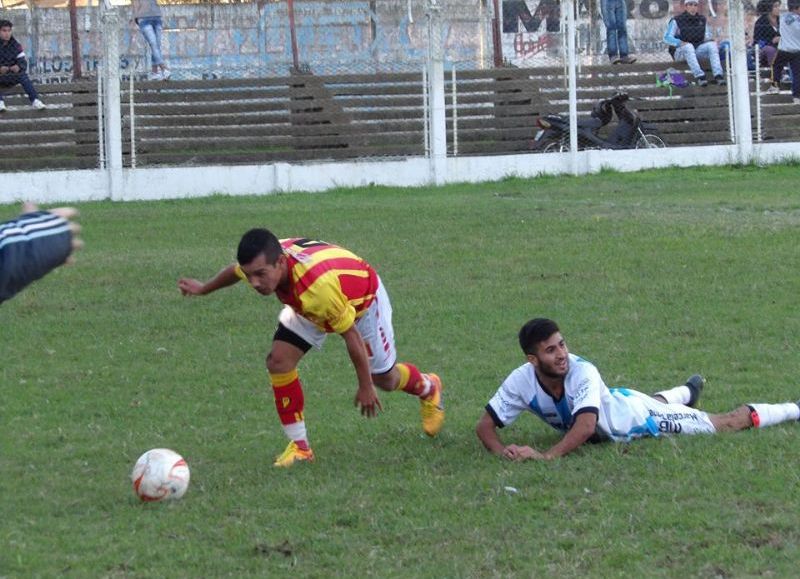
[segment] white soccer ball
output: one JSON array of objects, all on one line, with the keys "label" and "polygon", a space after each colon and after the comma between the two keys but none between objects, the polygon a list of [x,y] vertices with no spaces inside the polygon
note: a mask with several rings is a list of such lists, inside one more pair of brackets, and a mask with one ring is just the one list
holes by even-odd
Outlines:
[{"label": "white soccer ball", "polygon": [[190,480],[190,470],[182,456],[169,449],[157,448],[145,452],[137,461],[133,469],[131,476],[134,491],[141,500],[148,502],[179,499],[186,493]]}]

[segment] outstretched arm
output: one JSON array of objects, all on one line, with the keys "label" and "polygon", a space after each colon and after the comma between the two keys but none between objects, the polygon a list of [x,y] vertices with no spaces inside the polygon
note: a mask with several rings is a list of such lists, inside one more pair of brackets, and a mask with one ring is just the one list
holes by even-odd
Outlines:
[{"label": "outstretched arm", "polygon": [[184,296],[206,295],[220,289],[233,285],[241,280],[236,273],[236,264],[231,264],[222,270],[212,278],[205,282],[189,278],[181,278],[178,282],[178,287]]}]

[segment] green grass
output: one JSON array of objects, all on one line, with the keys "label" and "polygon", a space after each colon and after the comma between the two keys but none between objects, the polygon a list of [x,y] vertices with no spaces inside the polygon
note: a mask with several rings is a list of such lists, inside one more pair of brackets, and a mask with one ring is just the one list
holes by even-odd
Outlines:
[{"label": "green grass", "polygon": [[[797,167],[779,167],[708,168],[529,180],[406,190],[375,188],[308,194],[149,203],[88,203],[80,206],[86,246],[74,267],[60,269],[0,307],[4,357],[0,372],[0,566],[1,577],[205,577],[322,576],[437,577],[795,576],[800,560],[797,452],[800,424],[712,437],[687,437],[590,446],[552,463],[509,463],[485,453],[474,434],[474,425],[501,380],[523,360],[516,343],[516,330],[529,318],[543,314],[559,321],[572,351],[595,362],[609,385],[625,385],[648,391],[677,384],[696,371],[708,377],[702,408],[724,412],[745,401],[782,401],[800,398],[798,238]],[[233,259],[239,236],[251,226],[268,226],[281,236],[308,235],[343,244],[376,265],[392,297],[400,358],[441,374],[446,385],[447,426],[436,440],[422,436],[416,401],[403,394],[382,394],[384,413],[373,421],[363,420],[351,404],[356,382],[341,340],[334,336],[302,362],[307,422],[318,462],[284,471],[272,468],[271,459],[285,446],[262,365],[280,305],[240,285],[204,298],[184,299],[175,288],[178,276],[209,277]],[[193,470],[187,497],[174,504],[139,505],[130,488],[129,472],[141,452],[162,445],[184,454]],[[548,447],[558,436],[532,416],[525,416],[501,433],[505,441]],[[2,206],[0,216],[12,216],[17,207]]]}]

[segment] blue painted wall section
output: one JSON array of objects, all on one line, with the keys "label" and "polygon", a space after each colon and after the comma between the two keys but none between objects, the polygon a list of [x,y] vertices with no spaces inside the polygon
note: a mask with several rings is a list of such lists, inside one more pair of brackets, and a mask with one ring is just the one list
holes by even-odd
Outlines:
[{"label": "blue painted wall section", "polygon": [[[413,0],[410,15],[407,2],[381,0],[323,1],[301,1],[294,2],[299,61],[317,74],[421,71],[427,55],[427,23],[424,0]],[[293,62],[287,2],[268,2],[230,5],[163,5],[164,27],[162,48],[173,72],[179,78],[230,77],[252,77],[288,74]],[[0,11],[0,17],[7,17],[15,21],[15,35],[26,47],[38,76],[58,80],[72,71],[68,10],[62,9],[37,9],[34,16],[27,10]],[[482,0],[450,0],[443,2],[444,47],[451,66],[479,68],[491,62],[489,18]],[[144,43],[131,17],[130,7],[119,7],[121,24],[121,66],[124,74],[147,72]],[[96,72],[103,51],[98,8],[79,9],[78,20],[84,73]]]}]

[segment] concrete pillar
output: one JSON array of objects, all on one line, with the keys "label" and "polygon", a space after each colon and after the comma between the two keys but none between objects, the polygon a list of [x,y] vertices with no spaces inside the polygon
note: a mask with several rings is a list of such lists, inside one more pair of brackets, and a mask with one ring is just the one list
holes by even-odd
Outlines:
[{"label": "concrete pillar", "polygon": [[104,133],[106,157],[106,163],[108,175],[108,194],[110,199],[115,200],[122,199],[123,195],[122,186],[122,149],[120,71],[119,41],[120,27],[119,12],[105,0],[101,19],[103,30],[103,64],[101,77],[98,81],[103,83],[104,99]]},{"label": "concrete pillar", "polygon": [[745,39],[744,14],[743,0],[729,0],[729,13],[731,36],[731,78],[727,80],[731,83],[732,93],[732,104],[734,111],[734,122],[739,161],[744,164],[749,162],[753,151],[752,130],[750,111],[750,98]]},{"label": "concrete pillar", "polygon": [[444,73],[441,16],[441,7],[437,0],[428,0],[428,49],[427,70],[429,103],[430,149],[430,180],[437,185],[445,183],[447,179],[446,147],[447,143]]}]

